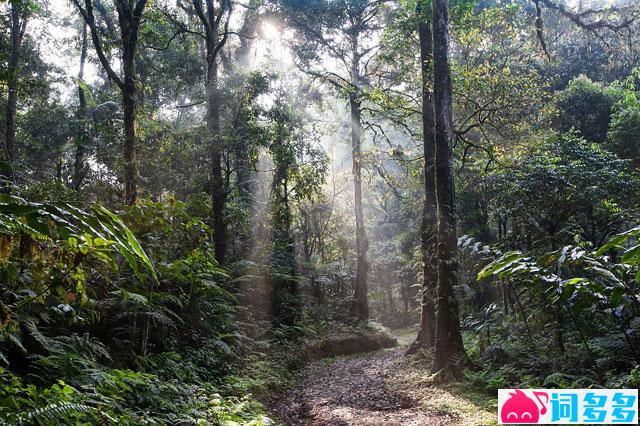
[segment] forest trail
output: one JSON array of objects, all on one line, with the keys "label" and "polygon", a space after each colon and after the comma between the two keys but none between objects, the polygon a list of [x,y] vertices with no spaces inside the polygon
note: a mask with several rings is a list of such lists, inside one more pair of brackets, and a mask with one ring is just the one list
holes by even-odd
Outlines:
[{"label": "forest trail", "polygon": [[299,384],[281,399],[276,408],[277,413],[286,425],[344,426],[349,425],[364,426],[395,425],[399,426],[422,425],[481,425],[496,424],[495,403],[486,395],[471,392],[458,385],[436,386],[429,384],[429,373],[425,374],[425,365],[404,356],[407,345],[414,334],[397,335],[400,345],[392,349],[316,362],[306,369]]}]

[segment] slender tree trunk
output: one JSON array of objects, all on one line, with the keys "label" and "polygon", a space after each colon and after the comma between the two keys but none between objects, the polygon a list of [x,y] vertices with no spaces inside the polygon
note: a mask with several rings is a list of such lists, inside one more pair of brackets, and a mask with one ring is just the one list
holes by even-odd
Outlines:
[{"label": "slender tree trunk", "polygon": [[[78,95],[79,105],[77,113],[78,125],[78,133],[76,137],[76,149],[74,163],[74,168],[72,184],[76,191],[81,188],[86,173],[85,156],[85,145],[87,140],[86,121],[86,99],[84,91],[83,84],[78,83]],[[84,23],[83,28],[80,61],[80,67],[78,77],[80,82],[84,81],[84,69],[87,56],[87,27]]]},{"label": "slender tree trunk", "polygon": [[368,243],[363,215],[362,202],[362,190],[361,177],[362,161],[361,138],[362,129],[361,124],[361,105],[356,93],[350,96],[351,131],[352,147],[352,158],[353,166],[352,171],[354,182],[354,204],[356,224],[356,241],[357,259],[355,285],[355,294],[351,309],[352,315],[361,320],[367,320],[369,316],[368,295],[368,273],[369,267],[367,255],[368,247]]},{"label": "slender tree trunk", "polygon": [[[244,15],[242,25],[239,32],[244,35],[239,40],[239,45],[235,52],[234,71],[243,77],[248,92],[241,99],[234,128],[236,136],[232,143],[234,167],[236,174],[236,186],[238,190],[238,201],[240,208],[249,218],[253,211],[253,173],[251,167],[250,153],[252,141],[248,131],[249,122],[251,118],[250,109],[257,93],[251,82],[251,54],[260,22],[259,0],[250,0]],[[235,259],[248,257],[251,245],[251,229],[250,220],[236,221],[233,225],[233,255]]]},{"label": "slender tree trunk", "polygon": [[7,180],[15,181],[14,167],[15,153],[15,119],[17,107],[18,91],[19,78],[18,78],[22,44],[27,19],[20,13],[19,6],[15,1],[11,1],[10,11],[11,21],[10,37],[11,41],[11,50],[9,56],[7,74],[7,98],[5,112],[5,128],[4,151],[4,159],[6,163],[3,168],[2,173],[3,177]]},{"label": "slender tree trunk", "polygon": [[436,259],[437,233],[436,203],[435,194],[435,119],[432,93],[430,87],[432,79],[431,71],[432,53],[432,40],[431,23],[422,7],[422,0],[418,0],[416,11],[419,18],[418,30],[420,49],[422,92],[422,113],[425,197],[423,201],[423,208],[421,246],[423,258],[423,284],[421,302],[421,310],[420,329],[416,340],[409,349],[409,353],[415,352],[422,347],[430,348],[434,346],[435,328],[434,298],[437,281],[437,263]]},{"label": "slender tree trunk", "polygon": [[[216,9],[214,0],[206,0],[206,11],[201,0],[192,0],[201,23],[205,30],[207,72],[206,77],[207,119],[207,127],[209,134],[209,147],[211,174],[210,192],[212,200],[212,233],[215,257],[219,264],[224,264],[226,260],[226,224],[224,218],[224,210],[227,194],[222,172],[223,144],[220,127],[220,113],[221,103],[218,85],[218,67],[217,60],[226,41],[229,18],[231,7],[230,0],[220,4],[220,8]],[[224,12],[228,12],[223,33],[219,30]]]},{"label": "slender tree trunk", "polygon": [[[91,36],[96,53],[109,78],[117,84],[122,94],[122,99],[124,122],[124,141],[123,146],[125,165],[124,175],[125,197],[125,203],[134,204],[137,198],[137,192],[136,179],[137,175],[135,122],[136,114],[136,91],[135,56],[138,38],[138,32],[143,13],[148,0],[139,0],[135,1],[123,0],[114,1],[117,11],[122,43],[122,78],[114,71],[103,49],[99,30],[96,24],[94,13],[94,0],[84,0],[84,9],[79,0],[72,0],[83,17],[91,32]],[[100,1],[95,3],[100,6]]]},{"label": "slender tree trunk", "polygon": [[[251,140],[248,134],[247,129],[249,118],[246,113],[241,112],[239,119],[240,121],[237,133],[237,138],[234,151],[234,167],[236,170],[236,184],[238,188],[240,202],[246,209],[250,208],[253,190],[252,181],[252,173],[250,159],[250,148]],[[245,109],[245,106],[240,107]]]},{"label": "slender tree trunk", "polygon": [[436,130],[435,146],[436,152],[435,164],[436,168],[436,191],[438,226],[437,243],[437,267],[438,281],[436,291],[436,325],[434,370],[456,375],[459,371],[458,362],[465,354],[459,327],[458,306],[454,289],[457,284],[457,237],[455,207],[455,188],[453,172],[453,157],[452,148],[453,138],[452,91],[449,58],[448,9],[448,0],[433,0],[434,105]]},{"label": "slender tree trunk", "polygon": [[[250,204],[252,192],[251,181],[251,170],[249,162],[249,150],[251,141],[247,133],[247,127],[250,119],[249,110],[256,96],[255,88],[251,87],[251,83],[247,81],[248,92],[243,98],[241,102],[237,120],[237,139],[235,145],[235,165],[237,180],[237,185],[239,189],[241,202],[248,208]],[[259,12],[259,0],[250,0],[245,14],[240,32],[244,36],[240,37],[238,49],[236,51],[236,62],[241,71],[248,75],[251,68],[251,61],[250,56],[254,43],[254,38],[259,28],[260,19]]]},{"label": "slender tree trunk", "polygon": [[[247,92],[241,101],[235,125],[234,123],[236,137],[234,138],[233,145],[234,168],[236,172],[236,179],[235,181],[238,192],[238,202],[242,210],[249,218],[253,210],[253,199],[254,187],[253,182],[254,174],[252,168],[250,157],[251,146],[253,142],[248,132],[249,122],[251,118],[251,106],[255,99],[257,93],[254,87],[248,82]],[[238,248],[234,253],[235,258],[243,258],[247,256],[250,250],[251,242],[251,226],[249,221],[237,221],[234,225],[234,248]]]},{"label": "slender tree trunk", "polygon": [[210,134],[211,180],[212,213],[213,231],[213,240],[216,260],[221,264],[224,264],[226,255],[226,225],[224,219],[224,206],[226,199],[226,193],[223,180],[222,171],[222,144],[220,132],[220,103],[218,87],[218,68],[216,58],[212,56],[213,47],[208,47],[207,98],[207,126]]},{"label": "slender tree trunk", "polygon": [[271,257],[272,273],[270,277],[272,285],[273,319],[276,325],[294,325],[298,319],[301,309],[298,286],[296,278],[297,270],[295,251],[295,240],[292,230],[293,218],[289,201],[289,192],[288,177],[295,160],[295,152],[287,132],[290,123],[285,115],[277,114],[275,125],[275,135],[270,147],[274,170],[270,200],[270,232],[272,252]]},{"label": "slender tree trunk", "polygon": [[[138,38],[138,30],[141,16],[136,17],[130,6],[125,6],[124,2],[119,0],[119,19],[123,45],[122,56],[123,82],[122,88],[124,124],[124,151],[125,169],[124,173],[125,193],[126,204],[134,205],[138,196],[136,179],[138,174],[136,155],[136,134],[135,123],[137,111],[135,56]],[[138,0],[138,3],[145,4],[146,0]]]},{"label": "slender tree trunk", "polygon": [[137,197],[137,191],[136,178],[137,174],[136,155],[136,137],[135,130],[136,106],[135,69],[134,63],[135,41],[128,41],[134,45],[125,46],[123,56],[124,86],[122,92],[123,99],[124,131],[124,150],[125,168],[124,172],[125,194],[125,199],[127,204],[131,205],[135,204]]},{"label": "slender tree trunk", "polygon": [[239,220],[234,223],[233,228],[234,251],[233,255],[236,259],[241,258],[245,258],[249,253],[251,245],[251,226],[250,222],[253,204],[253,186],[252,182],[253,176],[250,160],[250,146],[252,142],[247,132],[248,122],[248,114],[244,111],[245,107],[244,100],[238,118],[237,132],[233,142],[233,146],[234,168],[236,172],[235,184],[237,188],[238,194],[237,201],[242,212],[246,215],[244,220]]}]

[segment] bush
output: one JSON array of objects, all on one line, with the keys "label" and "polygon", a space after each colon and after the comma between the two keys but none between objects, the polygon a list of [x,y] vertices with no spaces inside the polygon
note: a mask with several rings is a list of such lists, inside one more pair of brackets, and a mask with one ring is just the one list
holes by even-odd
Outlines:
[{"label": "bush", "polygon": [[262,406],[247,394],[248,387],[234,389],[225,382],[225,377],[237,370],[237,358],[242,337],[233,322],[237,303],[226,271],[219,267],[207,246],[208,227],[198,218],[187,213],[187,206],[170,198],[165,202],[146,202],[127,208],[119,217],[100,206],[82,209],[65,203],[31,203],[15,197],[3,196],[0,206],[0,258],[4,283],[0,307],[0,360],[12,370],[0,369],[0,417],[10,424],[34,423],[48,425],[84,423],[149,424],[208,424],[220,421],[235,421],[257,425],[270,424]]}]

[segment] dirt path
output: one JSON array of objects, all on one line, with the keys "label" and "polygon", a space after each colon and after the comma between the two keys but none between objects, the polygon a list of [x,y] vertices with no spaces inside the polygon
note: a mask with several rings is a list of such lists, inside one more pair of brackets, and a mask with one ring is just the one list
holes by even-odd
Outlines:
[{"label": "dirt path", "polygon": [[396,348],[357,356],[315,363],[308,367],[300,384],[281,399],[276,410],[286,425],[325,425],[330,426],[363,425],[440,425],[495,424],[496,415],[480,405],[467,395],[461,396],[456,388],[434,387],[428,384],[428,377],[423,367],[403,356],[406,349],[404,345]]}]

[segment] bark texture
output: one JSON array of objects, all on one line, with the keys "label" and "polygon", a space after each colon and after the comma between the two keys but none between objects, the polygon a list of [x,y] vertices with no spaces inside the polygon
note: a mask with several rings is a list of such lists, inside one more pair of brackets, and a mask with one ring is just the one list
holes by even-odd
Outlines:
[{"label": "bark texture", "polygon": [[453,156],[452,149],[453,139],[452,90],[449,57],[448,0],[433,0],[433,52],[434,74],[434,104],[436,133],[435,142],[436,156],[435,160],[436,176],[435,174],[438,225],[437,242],[437,262],[436,317],[434,370],[455,374],[459,372],[457,367],[460,357],[464,357],[464,349],[459,327],[458,306],[454,289],[457,284],[457,237],[455,207],[455,188],[453,170]]},{"label": "bark texture", "polygon": [[124,177],[126,202],[131,205],[135,203],[138,194],[136,181],[137,173],[135,121],[136,115],[136,89],[135,56],[138,38],[138,31],[143,9],[147,0],[138,0],[134,11],[126,1],[120,1],[116,2],[123,45],[122,64],[123,69],[124,83],[122,87],[124,124],[124,148],[125,170]]}]

